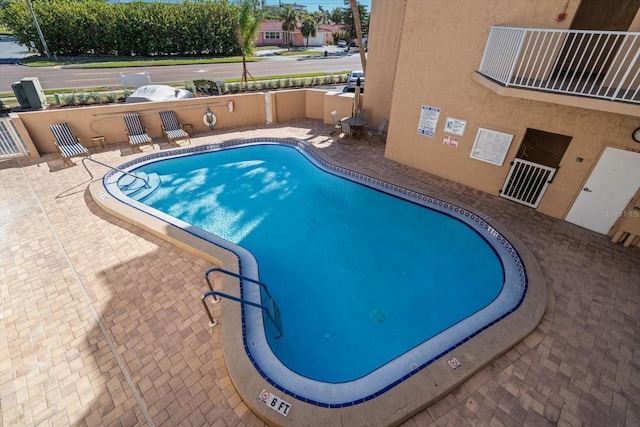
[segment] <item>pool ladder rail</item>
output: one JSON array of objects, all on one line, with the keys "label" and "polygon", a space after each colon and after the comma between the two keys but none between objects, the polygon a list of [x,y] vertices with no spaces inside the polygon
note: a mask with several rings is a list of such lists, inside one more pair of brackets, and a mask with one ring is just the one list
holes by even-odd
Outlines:
[{"label": "pool ladder rail", "polygon": [[160,176],[156,173],[152,173],[148,174],[144,172],[140,172],[136,174],[129,172],[94,159],[86,157],[82,159],[83,165],[90,175],[92,180],[94,178],[85,161],[91,161],[123,174],[126,175],[118,180],[118,187],[123,194],[132,199],[140,201],[151,194],[160,187]]},{"label": "pool ladder rail", "polygon": [[145,187],[149,187],[148,179],[146,179],[137,175],[130,173],[119,168],[105,163],[89,157],[82,158],[82,163],[92,179],[94,179],[93,175],[86,164],[86,161],[91,161],[106,167],[113,170],[120,172],[126,175],[131,176],[135,180],[139,179],[143,181]]},{"label": "pool ladder rail", "polygon": [[[203,295],[201,300],[206,313],[210,321],[209,326],[213,327],[218,323],[213,317],[209,307],[206,302],[206,298],[213,296],[214,305],[220,301],[220,297],[232,300],[244,304],[256,307],[262,309],[267,315],[277,329],[279,334],[274,338],[279,339],[283,333],[280,312],[278,307],[268,290],[267,286],[263,283],[258,281],[218,267],[214,267],[205,272],[205,277],[210,290]],[[248,300],[214,290],[209,275],[214,272],[219,272],[235,278],[259,285],[263,289],[266,296],[268,305],[259,304]]]}]

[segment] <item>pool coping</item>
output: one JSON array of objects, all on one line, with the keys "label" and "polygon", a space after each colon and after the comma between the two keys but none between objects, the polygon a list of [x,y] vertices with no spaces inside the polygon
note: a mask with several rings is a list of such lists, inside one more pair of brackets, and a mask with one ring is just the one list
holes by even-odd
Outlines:
[{"label": "pool coping", "polygon": [[[545,311],[547,296],[546,284],[536,260],[522,242],[494,221],[490,221],[518,252],[526,267],[529,280],[529,287],[520,307],[506,318],[490,327],[438,360],[397,385],[393,389],[370,400],[352,407],[326,408],[296,400],[277,390],[256,371],[244,348],[241,306],[235,303],[223,304],[222,316],[223,338],[222,348],[226,365],[235,388],[251,410],[268,423],[279,425],[362,424],[366,413],[366,425],[394,425],[409,417],[442,397],[469,377],[523,339],[537,327]],[[123,203],[108,195],[101,180],[92,182],[89,188],[90,195],[102,209],[216,265],[235,272],[239,271],[238,258],[236,254],[206,241]],[[264,389],[293,405],[286,419],[257,399]],[[222,282],[223,291],[239,297],[239,287],[236,279],[225,278]],[[454,356],[462,365],[454,370],[446,361]],[[472,212],[461,204],[452,202],[457,206]],[[207,290],[203,279],[202,292]]]}]

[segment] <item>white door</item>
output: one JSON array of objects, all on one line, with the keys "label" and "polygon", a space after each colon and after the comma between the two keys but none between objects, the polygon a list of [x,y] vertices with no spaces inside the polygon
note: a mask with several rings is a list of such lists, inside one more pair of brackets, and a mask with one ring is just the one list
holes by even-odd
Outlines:
[{"label": "white door", "polygon": [[611,147],[607,147],[570,210],[565,220],[590,230],[603,234],[607,234],[618,218],[623,215],[623,211],[640,186],[640,153]]}]

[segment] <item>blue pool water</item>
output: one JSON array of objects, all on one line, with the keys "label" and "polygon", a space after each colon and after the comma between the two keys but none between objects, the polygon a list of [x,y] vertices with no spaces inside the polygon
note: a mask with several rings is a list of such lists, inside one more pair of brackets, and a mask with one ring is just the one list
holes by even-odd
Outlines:
[{"label": "blue pool water", "polygon": [[[258,144],[181,156],[176,159],[154,159],[133,170],[160,176],[160,187],[142,200],[146,206],[204,230],[248,251],[254,256],[260,281],[266,283],[281,311],[283,334],[280,339],[269,321],[261,321],[258,329],[247,320],[247,347],[264,375],[283,383],[290,370],[297,385],[281,387],[298,396],[297,387],[309,394],[309,382],[338,385],[368,382],[369,377],[381,376],[370,391],[338,393],[337,401],[366,397],[428,362],[420,357],[432,357],[500,318],[519,304],[524,292],[522,283],[505,287],[506,276],[522,276],[521,265],[506,265],[518,257],[489,242],[502,236],[475,216],[453,207],[434,209],[401,193],[389,195],[385,187],[346,179],[344,174],[328,171],[294,145]],[[407,366],[390,375],[383,367],[397,365],[401,362]],[[463,329],[462,336],[447,337],[446,330]],[[267,344],[272,355],[264,356]],[[509,293],[509,304],[501,302]],[[491,307],[500,300],[498,310]]]}]

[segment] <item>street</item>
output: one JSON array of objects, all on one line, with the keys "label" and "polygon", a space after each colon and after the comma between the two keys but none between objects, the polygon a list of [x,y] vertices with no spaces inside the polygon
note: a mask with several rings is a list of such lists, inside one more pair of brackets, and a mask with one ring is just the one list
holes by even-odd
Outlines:
[{"label": "street", "polygon": [[[12,93],[11,84],[26,77],[37,77],[43,89],[83,88],[110,86],[121,86],[120,74],[136,73],[146,71],[151,75],[151,79],[154,84],[164,84],[191,81],[197,79],[207,79],[211,80],[231,78],[240,78],[242,71],[242,63],[218,64],[203,64],[176,66],[133,67],[121,68],[95,69],[85,69],[54,67],[29,67],[7,61],[0,61],[0,92]],[[359,53],[346,53],[332,46],[317,49],[331,51],[330,55],[326,57],[291,56],[287,57],[275,56],[265,56],[263,61],[252,62],[247,65],[249,72],[253,77],[320,72],[344,72],[362,68]],[[0,44],[0,55],[4,56],[15,51],[15,43],[3,41]]]}]

